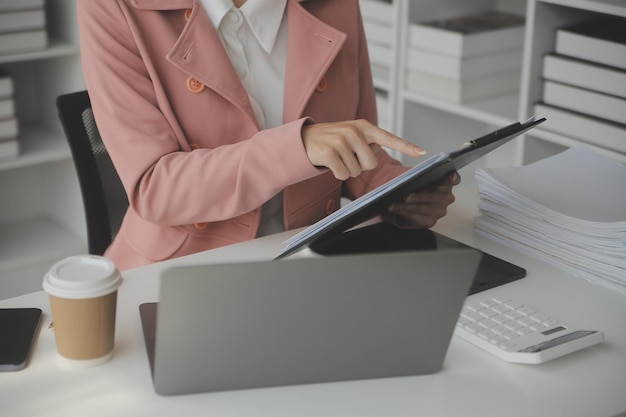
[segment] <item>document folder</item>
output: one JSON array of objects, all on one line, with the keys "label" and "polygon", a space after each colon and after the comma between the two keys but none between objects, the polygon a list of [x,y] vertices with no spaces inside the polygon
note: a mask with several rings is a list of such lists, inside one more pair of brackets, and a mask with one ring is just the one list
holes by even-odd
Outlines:
[{"label": "document folder", "polygon": [[283,258],[310,244],[322,236],[345,231],[384,212],[387,206],[413,192],[430,187],[451,172],[458,170],[545,121],[545,118],[536,119],[534,117],[524,122],[517,122],[494,131],[486,135],[465,143],[461,148],[453,151],[439,153],[429,158],[392,180],[344,206],[340,209],[285,241],[284,246],[275,260]]}]

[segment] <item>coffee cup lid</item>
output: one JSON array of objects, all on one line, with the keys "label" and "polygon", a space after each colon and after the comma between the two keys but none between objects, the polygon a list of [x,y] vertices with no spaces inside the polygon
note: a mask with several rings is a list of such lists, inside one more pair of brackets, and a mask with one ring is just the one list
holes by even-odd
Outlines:
[{"label": "coffee cup lid", "polygon": [[95,298],[109,294],[118,289],[122,281],[122,277],[112,261],[102,256],[90,255],[79,255],[68,257],[54,264],[46,274],[43,281],[43,289],[49,294],[60,298],[79,299]]}]

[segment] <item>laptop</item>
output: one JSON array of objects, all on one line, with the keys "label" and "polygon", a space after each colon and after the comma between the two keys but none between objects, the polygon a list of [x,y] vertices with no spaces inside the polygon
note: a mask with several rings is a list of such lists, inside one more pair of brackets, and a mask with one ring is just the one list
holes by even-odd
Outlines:
[{"label": "laptop", "polygon": [[159,303],[141,304],[140,312],[155,391],[162,396],[279,386],[418,375],[434,373],[441,369],[457,319],[479,264],[480,253],[472,249],[454,249],[447,251],[428,251],[285,259],[280,261],[251,262],[173,267],[162,272]]}]

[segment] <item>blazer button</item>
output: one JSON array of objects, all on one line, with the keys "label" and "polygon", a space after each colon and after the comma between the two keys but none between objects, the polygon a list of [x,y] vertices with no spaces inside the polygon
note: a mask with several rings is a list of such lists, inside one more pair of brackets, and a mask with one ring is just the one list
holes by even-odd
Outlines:
[{"label": "blazer button", "polygon": [[199,223],[194,223],[193,226],[196,230],[203,230],[207,228],[208,224],[208,222],[203,222]]},{"label": "blazer button", "polygon": [[327,81],[326,77],[322,77],[322,78],[319,82],[316,88],[316,91],[322,93],[326,91],[327,87]]},{"label": "blazer button", "polygon": [[192,13],[192,8],[189,8],[188,10],[187,8],[184,14],[185,20],[188,21],[189,21],[190,17]]},{"label": "blazer button", "polygon": [[197,144],[193,143],[192,142],[189,146],[192,151],[200,148],[201,147]]},{"label": "blazer button", "polygon": [[330,199],[326,202],[325,209],[325,214],[328,215],[332,214],[335,210],[335,203],[334,199]]},{"label": "blazer button", "polygon": [[190,92],[195,93],[199,93],[204,90],[205,86],[205,85],[198,80],[193,77],[188,77],[186,82],[187,88]]}]

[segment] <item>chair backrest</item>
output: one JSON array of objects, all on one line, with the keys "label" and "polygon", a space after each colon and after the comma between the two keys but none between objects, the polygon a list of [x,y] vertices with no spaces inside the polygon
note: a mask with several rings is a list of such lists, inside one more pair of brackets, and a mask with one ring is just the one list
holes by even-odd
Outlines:
[{"label": "chair backrest", "polygon": [[56,100],[59,116],[72,153],[74,163],[78,176],[84,207],[87,227],[88,249],[90,254],[102,255],[116,235],[129,205],[127,196],[113,164],[99,134],[91,107],[90,99],[87,90],[61,95]]}]

